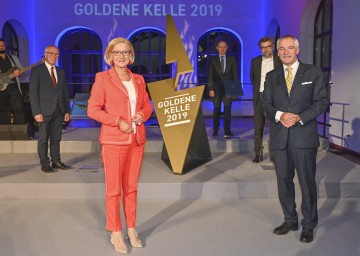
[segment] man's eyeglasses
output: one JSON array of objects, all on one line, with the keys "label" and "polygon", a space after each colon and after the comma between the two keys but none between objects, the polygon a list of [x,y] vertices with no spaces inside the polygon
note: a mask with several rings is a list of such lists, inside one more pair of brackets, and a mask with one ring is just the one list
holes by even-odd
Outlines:
[{"label": "man's eyeglasses", "polygon": [[264,50],[265,49],[269,49],[273,46],[271,45],[267,46],[260,47],[260,49]]},{"label": "man's eyeglasses", "polygon": [[128,56],[129,55],[131,51],[129,50],[125,50],[127,51],[114,51],[111,53],[115,56],[120,56],[122,54],[124,56]]},{"label": "man's eyeglasses", "polygon": [[60,53],[50,52],[45,52],[46,54],[53,55],[57,57],[61,54]]}]

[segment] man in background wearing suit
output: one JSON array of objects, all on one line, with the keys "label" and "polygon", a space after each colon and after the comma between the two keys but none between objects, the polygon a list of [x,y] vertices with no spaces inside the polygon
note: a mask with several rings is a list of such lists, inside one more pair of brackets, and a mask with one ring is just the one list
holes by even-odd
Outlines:
[{"label": "man in background wearing suit", "polygon": [[250,77],[253,87],[253,96],[254,118],[254,146],[255,158],[253,159],[253,163],[260,163],[263,159],[263,134],[265,122],[265,118],[264,111],[261,105],[261,101],[264,88],[265,77],[268,72],[281,65],[281,62],[278,56],[273,55],[274,45],[271,38],[267,37],[264,37],[259,40],[258,45],[260,49],[262,54],[252,59],[251,62]]},{"label": "man in background wearing suit", "polygon": [[232,98],[225,95],[224,81],[229,80],[237,80],[238,78],[237,67],[235,58],[226,55],[228,47],[227,43],[224,41],[219,41],[216,48],[219,54],[218,56],[212,57],[209,64],[208,79],[208,83],[209,95],[213,100],[214,107],[213,120],[213,136],[218,136],[218,132],[220,124],[220,118],[221,106],[222,100],[224,103],[224,138],[229,139],[233,134],[230,127],[231,123],[231,116]]},{"label": "man in background wearing suit", "polygon": [[[47,173],[55,172],[55,169],[68,169],[72,168],[62,163],[60,155],[60,145],[63,122],[67,122],[70,121],[70,103],[68,95],[67,86],[65,75],[63,70],[55,66],[59,56],[59,49],[52,45],[45,48],[45,62],[32,70],[30,78],[30,84],[29,88],[30,94],[30,102],[33,115],[35,119],[39,124],[38,153],[41,165],[41,170]],[[50,160],[48,156],[48,141],[50,138],[50,154],[52,165],[50,165]]]},{"label": "man in background wearing suit", "polygon": [[303,217],[301,224],[303,228],[299,240],[306,243],[313,241],[313,230],[317,225],[318,221],[317,202],[317,191],[315,179],[317,150],[319,143],[316,118],[328,108],[329,102],[326,92],[322,71],[319,67],[299,62],[297,58],[299,51],[299,42],[295,37],[287,35],[280,38],[277,43],[278,54],[283,65],[267,74],[266,78],[262,104],[270,121],[270,146],[273,151],[276,171],[279,199],[284,213],[284,222],[278,227],[273,230],[276,235],[283,235],[298,229],[298,216],[295,201],[295,191],[293,179],[296,171],[301,188],[302,198],[301,209]]}]

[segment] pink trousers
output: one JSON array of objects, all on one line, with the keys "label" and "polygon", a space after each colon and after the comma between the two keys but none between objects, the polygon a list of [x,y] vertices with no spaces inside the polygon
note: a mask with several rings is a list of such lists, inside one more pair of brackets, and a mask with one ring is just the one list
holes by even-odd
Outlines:
[{"label": "pink trousers", "polygon": [[144,144],[139,146],[136,141],[134,133],[131,145],[102,145],[102,157],[104,165],[106,197],[106,229],[110,231],[122,231],[122,226],[120,218],[120,201],[122,196],[123,206],[126,224],[127,228],[136,228],[137,187],[142,161],[144,150]]}]

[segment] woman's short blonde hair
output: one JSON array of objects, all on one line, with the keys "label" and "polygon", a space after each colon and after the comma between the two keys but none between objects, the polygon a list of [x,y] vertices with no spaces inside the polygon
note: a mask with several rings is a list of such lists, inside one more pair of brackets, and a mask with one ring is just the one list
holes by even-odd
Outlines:
[{"label": "woman's short blonde hair", "polygon": [[110,41],[105,51],[104,58],[104,59],[107,64],[112,66],[114,62],[113,63],[113,59],[112,52],[115,46],[116,45],[120,43],[124,43],[128,45],[130,49],[130,53],[129,60],[130,60],[129,64],[131,64],[134,62],[135,56],[134,50],[132,45],[131,42],[124,38],[120,37],[116,38],[115,38]]}]

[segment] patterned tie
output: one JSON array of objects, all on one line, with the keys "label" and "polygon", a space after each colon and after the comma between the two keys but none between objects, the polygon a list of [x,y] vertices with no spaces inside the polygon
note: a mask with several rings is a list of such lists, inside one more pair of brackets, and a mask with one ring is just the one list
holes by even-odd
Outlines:
[{"label": "patterned tie", "polygon": [[224,69],[225,64],[224,63],[224,56],[221,56],[221,60],[220,61],[222,69],[223,74],[225,70]]},{"label": "patterned tie", "polygon": [[54,67],[51,67],[51,77],[55,88],[57,83],[56,80],[54,73]]},{"label": "patterned tie", "polygon": [[292,68],[290,67],[288,67],[287,70],[286,82],[288,93],[289,96],[290,94],[290,92],[292,87],[293,79]]}]

